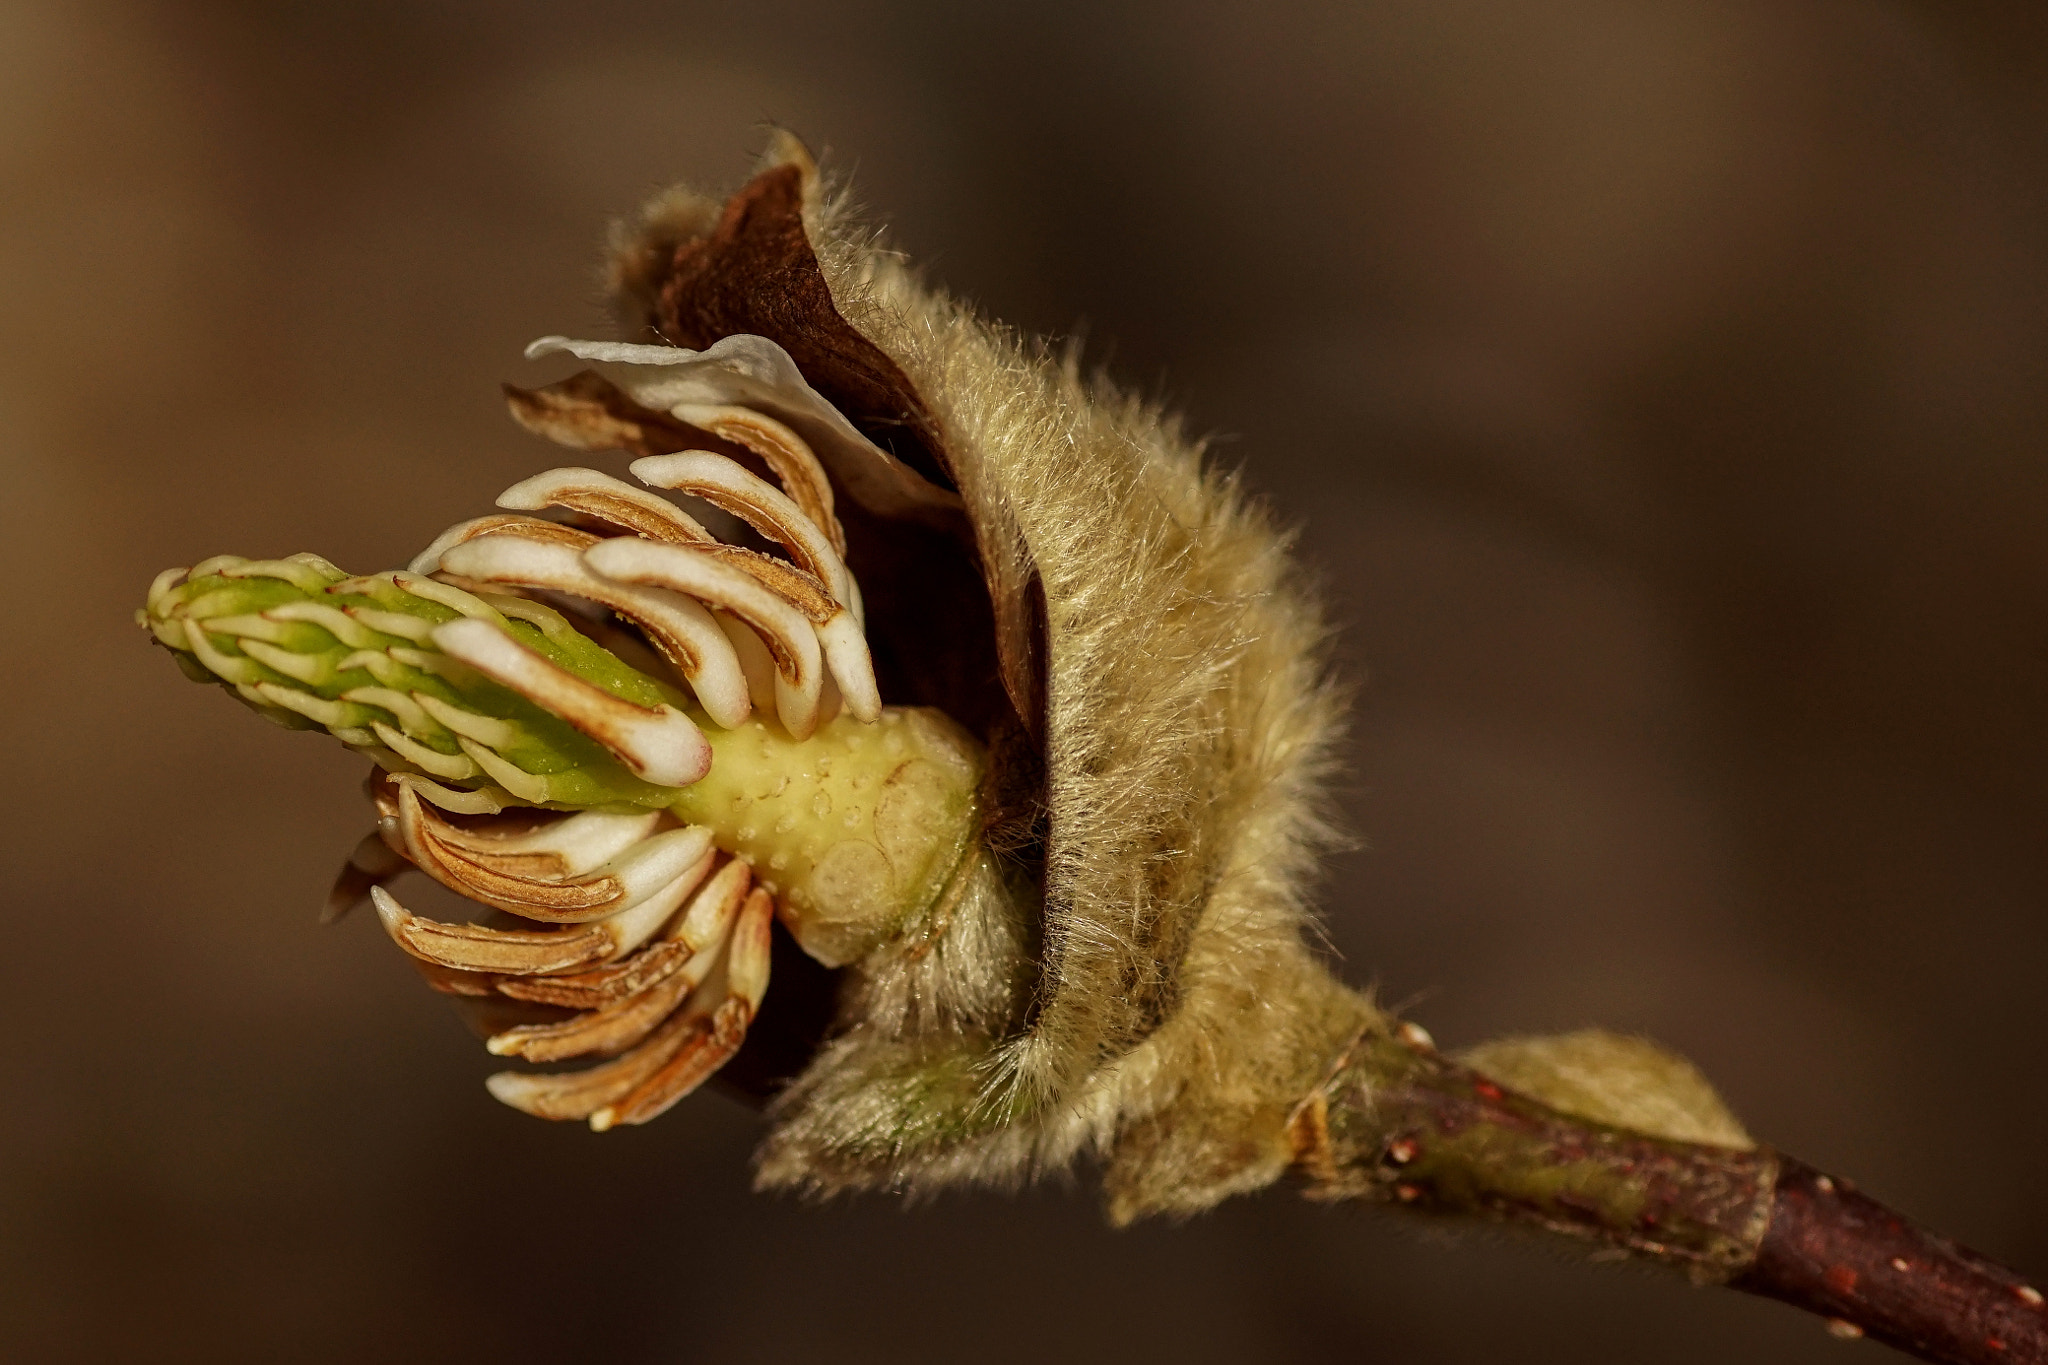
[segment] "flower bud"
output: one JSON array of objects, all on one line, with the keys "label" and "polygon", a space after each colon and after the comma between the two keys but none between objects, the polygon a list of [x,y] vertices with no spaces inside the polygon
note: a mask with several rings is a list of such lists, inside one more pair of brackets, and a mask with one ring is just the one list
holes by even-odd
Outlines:
[{"label": "flower bud", "polygon": [[[979,826],[984,754],[974,738],[936,711],[887,707],[872,724],[846,712],[803,739],[763,718],[701,731],[678,691],[630,667],[550,608],[527,598],[469,591],[404,570],[352,578],[316,555],[272,561],[220,557],[159,576],[138,619],[196,680],[220,682],[261,714],[288,728],[325,729],[441,808],[476,815],[518,805],[571,809],[625,805],[667,810],[686,825],[711,830],[718,847],[753,864],[801,946],[827,965],[850,963],[937,901],[960,872]],[[454,874],[434,873],[467,897],[495,905],[489,893]],[[431,850],[432,838],[409,833],[406,848]]]}]

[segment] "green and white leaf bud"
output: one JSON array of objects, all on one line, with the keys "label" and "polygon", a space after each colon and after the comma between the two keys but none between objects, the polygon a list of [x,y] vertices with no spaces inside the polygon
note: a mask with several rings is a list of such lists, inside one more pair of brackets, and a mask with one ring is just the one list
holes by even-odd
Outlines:
[{"label": "green and white leaf bud", "polygon": [[222,684],[263,716],[291,729],[323,728],[390,771],[418,774],[452,790],[446,805],[480,811],[515,804],[568,808],[616,805],[664,807],[709,768],[711,751],[674,690],[624,663],[543,604],[517,597],[475,594],[404,570],[353,578],[318,556],[300,555],[277,561],[222,556],[158,577],[137,620],[175,654],[188,677]]}]

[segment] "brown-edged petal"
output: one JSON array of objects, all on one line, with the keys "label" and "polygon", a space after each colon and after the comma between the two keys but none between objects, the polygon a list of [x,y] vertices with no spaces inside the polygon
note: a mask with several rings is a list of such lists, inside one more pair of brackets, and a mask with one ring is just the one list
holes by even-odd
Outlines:
[{"label": "brown-edged petal", "polygon": [[[434,804],[435,794],[427,783],[414,774],[375,773],[366,785],[390,842],[401,849],[412,835],[401,822],[422,821],[435,839],[476,861],[512,874],[561,879],[588,874],[653,834],[666,817],[660,810],[618,814],[590,809],[567,815],[525,810],[477,824],[460,825],[443,818]],[[424,800],[408,805],[401,797],[407,787]]]},{"label": "brown-edged petal", "polygon": [[751,881],[751,868],[740,859],[731,859],[696,890],[687,909],[673,920],[661,939],[627,958],[580,973],[505,980],[499,987],[501,992],[516,999],[580,1009],[598,1009],[615,1004],[649,986],[692,958],[709,963],[726,937],[745,900]]},{"label": "brown-edged petal", "polygon": [[808,619],[788,602],[743,571],[698,548],[668,545],[624,537],[599,542],[584,552],[584,563],[595,573],[622,583],[660,588],[697,599],[738,617],[759,634],[775,658],[777,712],[785,728],[795,737],[806,738],[815,727],[823,660],[817,636]]},{"label": "brown-edged petal", "polygon": [[725,995],[712,1012],[710,1029],[686,1042],[674,1055],[623,1095],[590,1113],[589,1122],[599,1132],[619,1124],[641,1124],[655,1117],[697,1088],[736,1053],[765,993],[768,982],[774,904],[764,889],[751,892],[733,931],[725,962]]},{"label": "brown-edged petal", "polygon": [[766,989],[774,902],[758,888],[746,900],[717,974],[643,1041],[611,1062],[583,1070],[551,1073],[505,1072],[491,1076],[486,1085],[498,1100],[535,1116],[559,1119],[588,1118],[594,1129],[647,1121],[690,1092],[736,1052]]},{"label": "brown-edged petal", "polygon": [[[704,880],[717,856],[709,846],[709,830],[685,829],[674,834],[704,834],[704,853],[699,859],[671,881],[607,919],[593,926],[606,932],[613,942],[610,957],[617,958],[633,952],[669,923],[684,900]],[[675,851],[687,846],[678,844],[648,855],[648,865],[664,865]]]},{"label": "brown-edged petal", "polygon": [[826,534],[842,557],[846,550],[845,535],[834,512],[834,495],[829,479],[811,448],[791,427],[760,411],[736,405],[708,404],[678,404],[673,410],[675,417],[758,455],[776,478],[789,498]]},{"label": "brown-edged petal", "polygon": [[554,931],[500,931],[472,924],[454,925],[415,916],[380,886],[371,888],[371,898],[389,935],[407,952],[427,962],[460,970],[518,975],[569,970],[613,955],[615,939],[600,926]]},{"label": "brown-edged petal", "polygon": [[520,1056],[529,1061],[544,1062],[594,1054],[618,1054],[640,1042],[678,1007],[699,982],[686,960],[627,999],[556,1022],[516,1026],[489,1037],[485,1047],[495,1056]]},{"label": "brown-edged petal", "polygon": [[734,857],[698,890],[689,907],[671,926],[665,935],[666,939],[684,944],[697,954],[708,954],[725,941],[746,900],[752,880],[752,869],[746,862]]},{"label": "brown-edged petal", "polygon": [[533,517],[506,513],[487,515],[456,524],[439,535],[408,566],[413,573],[424,575],[440,572],[442,565],[442,556],[451,548],[479,538],[501,533],[514,533],[539,542],[567,545],[578,550],[600,538],[586,531]]},{"label": "brown-edged petal", "polygon": [[[602,744],[645,781],[665,786],[685,786],[700,780],[709,770],[712,757],[708,743],[688,716],[668,704],[652,710],[629,703],[555,665],[487,621],[465,618],[444,623],[432,631],[433,642],[445,653],[509,687]],[[467,742],[464,747],[482,764],[482,756]],[[491,775],[502,783],[505,777],[494,769]],[[610,543],[649,544],[624,540]]]},{"label": "brown-edged petal", "polygon": [[[855,716],[868,723],[878,718],[881,704],[868,645],[856,611],[836,601],[814,575],[784,560],[741,547],[718,544],[701,550],[747,573],[805,615],[818,638],[827,671]],[[751,690],[757,687],[756,675],[749,664],[748,652],[737,638],[733,641]],[[754,691],[757,706],[764,704],[758,690]]]},{"label": "brown-edged petal", "polygon": [[591,1112],[587,1120],[594,1131],[602,1132],[619,1125],[635,1125],[651,1120],[694,1091],[737,1053],[753,1015],[742,1001],[728,997],[704,1020],[709,1026],[691,1034],[668,1059],[632,1087]]},{"label": "brown-edged petal", "polygon": [[822,581],[837,601],[846,606],[850,601],[845,563],[826,532],[787,496],[725,456],[701,451],[688,451],[637,459],[629,466],[634,475],[649,485],[687,493],[741,518],[762,535],[784,546],[798,565]]},{"label": "brown-edged petal", "polygon": [[639,1042],[684,1001],[709,975],[740,908],[727,890],[746,881],[727,876],[734,865],[745,871],[745,864],[735,862],[701,890],[666,942],[648,949],[649,954],[663,947],[685,950],[671,971],[656,977],[632,996],[562,1021],[511,1028],[488,1039],[486,1048],[496,1055],[517,1055],[540,1063],[594,1053],[617,1053]]},{"label": "brown-edged petal", "polygon": [[454,968],[413,956],[412,964],[431,989],[441,994],[470,998],[489,998],[498,996],[497,986],[504,979],[493,973],[464,968]]},{"label": "brown-edged petal", "polygon": [[496,501],[502,508],[531,511],[553,506],[577,512],[634,534],[669,543],[713,542],[716,538],[699,523],[669,501],[646,490],[594,470],[564,466],[546,471],[507,488]]},{"label": "brown-edged petal", "polygon": [[537,1117],[562,1120],[583,1119],[634,1089],[698,1037],[711,1033],[711,1020],[680,1010],[643,1042],[612,1061],[586,1069],[562,1072],[499,1072],[487,1078],[486,1085],[492,1095],[503,1103]]},{"label": "brown-edged petal", "polygon": [[498,992],[518,1000],[579,1010],[597,1010],[623,1001],[668,976],[692,956],[692,949],[683,942],[663,939],[653,943],[624,959],[573,974],[512,978],[499,982]]},{"label": "brown-edged petal", "polygon": [[[441,842],[462,850],[474,859],[509,872],[523,866],[536,869],[536,875],[545,875],[540,869],[553,868],[555,877],[579,876],[592,871],[653,834],[664,817],[659,810],[621,814],[589,810],[550,819],[540,824],[512,831],[499,824],[467,827],[440,820],[436,827]],[[530,864],[513,861],[530,858],[544,861]]]},{"label": "brown-edged petal", "polygon": [[[612,581],[588,571],[579,553],[563,545],[537,542],[518,535],[500,533],[452,547],[441,560],[449,571],[479,582],[545,588],[578,595],[619,612],[637,624],[694,690],[710,718],[727,729],[745,722],[751,710],[744,674],[727,638],[698,601],[658,587],[636,587]],[[654,544],[635,537],[620,537],[619,543]],[[588,549],[608,543],[594,538]]]},{"label": "brown-edged petal", "polygon": [[[959,495],[935,485],[872,442],[809,385],[788,352],[768,338],[735,330],[697,351],[674,347],[542,337],[526,347],[529,360],[562,351],[601,367],[598,375],[579,375],[529,396],[590,417],[641,410],[635,420],[659,423],[679,404],[741,405],[773,416],[796,430],[827,465],[840,486],[873,512],[949,529],[963,521]],[[541,433],[571,444],[584,444],[557,423]],[[678,448],[664,440],[643,442],[639,449],[658,444]],[[617,430],[617,421],[585,423]],[[636,445],[615,439],[610,443],[631,450]]]},{"label": "brown-edged petal", "polygon": [[[544,855],[520,854],[494,858],[451,846],[441,836],[451,826],[423,804],[409,785],[396,785],[397,826],[407,854],[421,870],[464,897],[499,910],[546,923],[578,923],[600,918],[623,908],[628,902],[628,888],[621,877],[610,873],[574,880],[560,880],[567,867],[559,857],[549,861]],[[533,859],[524,865],[511,859]]]},{"label": "brown-edged petal", "polygon": [[509,384],[501,386],[515,420],[535,434],[573,448],[592,451],[624,450],[637,455],[677,450],[693,444],[693,432],[681,422],[645,408],[595,372],[586,370],[538,390],[525,390]]}]

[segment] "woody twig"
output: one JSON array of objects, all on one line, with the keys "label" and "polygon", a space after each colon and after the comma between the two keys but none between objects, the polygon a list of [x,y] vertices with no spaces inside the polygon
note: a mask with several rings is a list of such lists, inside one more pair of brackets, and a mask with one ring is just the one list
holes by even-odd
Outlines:
[{"label": "woody twig", "polygon": [[1296,1113],[1291,1128],[1297,1167],[1317,1198],[1383,1200],[1427,1216],[1472,1217],[1539,1227],[1612,1253],[1672,1266],[1696,1280],[1778,1300],[1821,1317],[1837,1337],[1869,1337],[1938,1365],[2032,1365],[2048,1361],[2048,1310],[2042,1292],[2016,1273],[1917,1225],[1841,1180],[1763,1146],[1740,1148],[1657,1137],[1577,1116],[1513,1090],[1437,1052],[1419,1028],[1405,1027],[1362,1035]]}]

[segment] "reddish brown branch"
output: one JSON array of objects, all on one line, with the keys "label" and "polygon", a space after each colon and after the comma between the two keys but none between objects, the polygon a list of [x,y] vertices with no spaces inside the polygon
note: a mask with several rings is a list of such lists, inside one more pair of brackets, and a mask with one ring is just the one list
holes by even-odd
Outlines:
[{"label": "reddish brown branch", "polygon": [[1719,1282],[1747,1267],[1763,1233],[1778,1166],[1773,1153],[1672,1141],[1582,1119],[1507,1088],[1435,1051],[1419,1033],[1369,1034],[1358,1040],[1330,1080],[1296,1115],[1292,1135],[1297,1165],[1312,1180],[1316,1198],[1385,1200],[1422,1214],[1465,1216],[1526,1224],[1681,1269],[1700,1281]]},{"label": "reddish brown branch", "polygon": [[1829,1318],[1842,1335],[1864,1335],[1941,1365],[2048,1365],[2048,1311],[2041,1292],[2012,1271],[1918,1227],[1843,1181],[1781,1156],[1770,1223],[1752,1264],[1728,1282],[1730,1287],[1779,1300]]},{"label": "reddish brown branch", "polygon": [[1763,1147],[1748,1150],[1668,1140],[1587,1120],[1511,1090],[1437,1053],[1418,1031],[1362,1036],[1295,1116],[1291,1132],[1297,1164],[1318,1197],[1385,1200],[1424,1214],[1476,1217],[1533,1225],[1635,1257],[1669,1264],[1699,1280],[1777,1299],[1827,1319],[1840,1336],[1867,1336],[1939,1365],[2048,1365],[2048,1309],[2040,1292],[2011,1271],[1923,1230],[1847,1185]]}]

